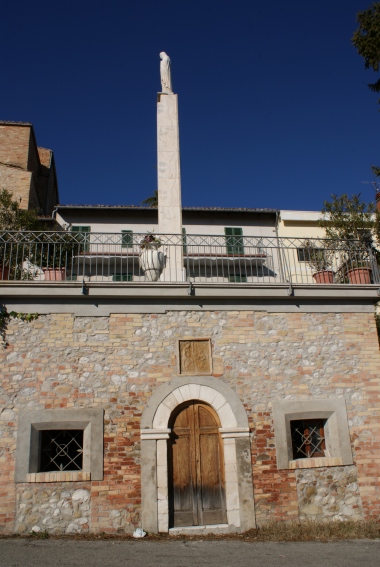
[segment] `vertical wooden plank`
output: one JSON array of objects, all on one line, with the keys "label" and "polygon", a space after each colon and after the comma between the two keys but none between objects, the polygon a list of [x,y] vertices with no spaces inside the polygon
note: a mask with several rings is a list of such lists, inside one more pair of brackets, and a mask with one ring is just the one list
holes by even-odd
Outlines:
[{"label": "vertical wooden plank", "polygon": [[170,440],[169,461],[169,503],[170,525],[175,527],[206,524],[227,523],[226,514],[223,455],[218,420],[212,409],[205,405],[194,402],[190,402],[177,414],[172,425],[172,431]]}]

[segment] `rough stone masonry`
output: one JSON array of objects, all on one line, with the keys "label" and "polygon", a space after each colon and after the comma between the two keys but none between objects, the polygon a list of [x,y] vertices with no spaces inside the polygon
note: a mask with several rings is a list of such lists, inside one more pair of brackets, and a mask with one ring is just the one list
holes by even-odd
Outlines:
[{"label": "rough stone masonry", "polygon": [[[380,517],[379,475],[380,467],[380,450],[379,350],[373,314],[303,314],[242,311],[201,312],[174,311],[163,314],[112,315],[108,317],[76,317],[65,314],[41,316],[30,323],[10,319],[6,333],[7,345],[1,350],[0,479],[0,525],[3,533],[41,531],[60,533],[99,532],[130,533],[140,524],[140,417],[150,397],[158,386],[178,375],[178,340],[188,337],[211,338],[212,376],[227,383],[241,399],[249,417],[256,520],[259,525],[272,520]],[[104,478],[100,481],[14,483],[15,453],[19,411],[53,408],[104,408]],[[354,465],[278,471],[271,405],[276,400],[309,400],[323,398],[345,398]]]}]

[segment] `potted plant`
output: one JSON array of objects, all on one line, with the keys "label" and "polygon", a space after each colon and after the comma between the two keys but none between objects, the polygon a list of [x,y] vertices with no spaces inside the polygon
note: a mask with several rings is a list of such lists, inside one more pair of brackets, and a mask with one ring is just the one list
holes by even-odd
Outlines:
[{"label": "potted plant", "polygon": [[13,199],[13,194],[3,188],[0,192],[0,281],[5,280],[9,280],[13,281],[23,279],[32,279],[30,272],[24,265],[29,249],[29,231],[41,230],[41,223],[35,210],[25,210],[20,208],[20,204],[18,200]]},{"label": "potted plant", "polygon": [[66,232],[45,232],[36,234],[34,244],[30,251],[28,259],[31,265],[38,269],[43,270],[45,281],[62,281],[66,280],[67,272],[68,268],[72,269],[81,246],[81,242],[76,233]]},{"label": "potted plant", "polygon": [[312,240],[306,240],[303,244],[304,253],[307,264],[312,269],[315,282],[321,284],[328,284],[334,282],[334,273],[332,269],[334,254],[334,250],[330,249],[327,241],[319,241],[318,244],[324,244],[324,246],[317,246]]},{"label": "potted plant", "polygon": [[340,281],[344,282],[348,281],[354,284],[371,284],[371,271],[377,264],[378,251],[375,246],[373,234],[374,226],[374,203],[367,204],[361,201],[360,194],[350,197],[345,194],[338,196],[333,194],[331,202],[325,201],[322,210],[323,217],[319,220],[319,226],[325,230],[326,237],[331,240],[331,246],[335,248],[337,254],[340,258],[340,267],[336,275]]},{"label": "potted plant", "polygon": [[151,233],[147,233],[140,242],[140,251],[139,264],[144,273],[145,277],[148,281],[157,281],[161,275],[164,265],[164,254],[157,249],[163,245],[160,239]]}]

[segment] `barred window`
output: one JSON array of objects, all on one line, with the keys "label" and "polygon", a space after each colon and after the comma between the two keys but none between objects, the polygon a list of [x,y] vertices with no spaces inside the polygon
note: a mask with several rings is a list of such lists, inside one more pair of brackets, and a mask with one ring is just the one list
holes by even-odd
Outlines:
[{"label": "barred window", "polygon": [[40,461],[39,472],[70,471],[83,470],[83,430],[42,430],[40,433],[41,437],[40,446]]},{"label": "barred window", "polygon": [[326,420],[318,419],[309,419],[307,420],[303,420],[291,421],[291,433],[292,439],[293,459],[300,459],[320,457],[324,457],[326,448],[325,441],[325,433],[324,429]]}]

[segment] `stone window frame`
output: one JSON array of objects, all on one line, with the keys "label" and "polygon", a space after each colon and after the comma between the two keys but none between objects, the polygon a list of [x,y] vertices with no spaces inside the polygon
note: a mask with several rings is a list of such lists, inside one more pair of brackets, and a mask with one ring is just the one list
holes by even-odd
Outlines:
[{"label": "stone window frame", "polygon": [[[353,461],[345,401],[342,397],[334,399],[321,399],[272,402],[277,464],[278,469],[289,469],[323,467],[345,465],[352,465]],[[290,422],[304,419],[322,419],[326,420],[325,426],[326,448],[330,456],[293,460],[293,454]]]},{"label": "stone window frame", "polygon": [[[212,350],[211,337],[198,337],[190,336],[188,337],[180,337],[177,341],[177,353],[178,357],[177,370],[179,376],[212,376],[213,372],[213,365]],[[209,349],[210,371],[208,372],[181,372],[181,363],[180,342],[183,341],[208,341],[209,345]]]},{"label": "stone window frame", "polygon": [[[15,468],[15,483],[32,482],[49,482],[89,480],[103,480],[103,467],[104,409],[57,409],[29,411],[25,410],[19,413],[18,423],[16,457]],[[83,429],[83,471],[77,471],[38,473],[39,442],[40,438],[39,431],[44,430],[64,430]]]}]

